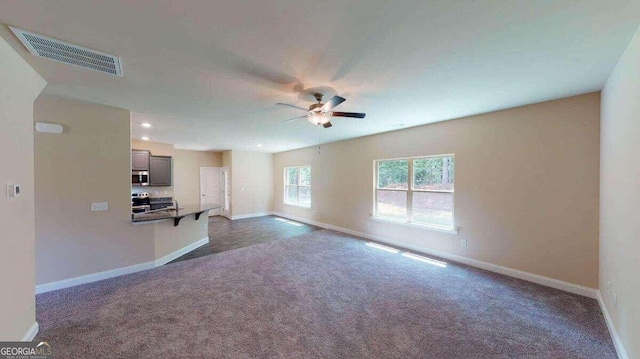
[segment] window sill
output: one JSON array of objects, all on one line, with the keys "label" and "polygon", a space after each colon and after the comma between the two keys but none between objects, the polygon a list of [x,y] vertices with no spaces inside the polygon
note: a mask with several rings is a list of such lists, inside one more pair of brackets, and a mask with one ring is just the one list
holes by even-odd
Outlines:
[{"label": "window sill", "polygon": [[378,221],[416,228],[418,228],[456,235],[460,232],[457,227],[443,227],[424,224],[413,223],[404,221],[372,216],[369,218],[374,221]]},{"label": "window sill", "polygon": [[297,207],[302,208],[311,209],[311,206],[310,205],[308,206],[296,204],[294,204],[283,202],[284,205]]}]

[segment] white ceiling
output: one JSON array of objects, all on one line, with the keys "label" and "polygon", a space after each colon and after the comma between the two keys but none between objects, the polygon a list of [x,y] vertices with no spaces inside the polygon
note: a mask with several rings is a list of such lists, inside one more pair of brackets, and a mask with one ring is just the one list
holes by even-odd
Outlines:
[{"label": "white ceiling", "polygon": [[[4,23],[122,57],[124,77],[118,78],[31,56],[5,27],[0,32],[49,83],[45,93],[133,110],[133,136],[148,135],[154,141],[171,143],[180,148],[206,150],[242,149],[275,152],[398,129],[428,123],[600,90],[640,22],[640,0],[550,0],[546,1],[482,0],[475,1],[375,0],[350,1],[340,0],[254,0],[244,1],[60,0],[24,1],[0,0],[0,21]],[[303,120],[284,125],[281,121],[301,114],[296,110],[273,106],[280,101],[307,107],[309,103],[297,91],[326,85],[348,100],[337,110],[368,113],[366,119],[335,119],[331,129],[314,126]],[[147,131],[138,124],[148,121],[155,126]]]}]

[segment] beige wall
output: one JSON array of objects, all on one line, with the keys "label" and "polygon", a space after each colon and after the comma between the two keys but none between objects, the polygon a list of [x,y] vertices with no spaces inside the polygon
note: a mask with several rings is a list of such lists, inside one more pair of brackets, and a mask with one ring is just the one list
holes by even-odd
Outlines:
[{"label": "beige wall", "polygon": [[137,140],[132,138],[131,143],[131,148],[133,149],[146,150],[151,151],[152,155],[161,156],[173,156],[175,150],[173,145],[169,144]]},{"label": "beige wall", "polygon": [[[629,358],[640,358],[640,245],[640,108],[640,29],[636,34],[602,91],[601,136],[600,238],[600,288],[605,304],[627,353]],[[617,307],[613,305],[613,295],[617,295]]]},{"label": "beige wall", "polygon": [[223,159],[223,167],[231,167],[232,165],[232,157],[231,155],[232,151],[228,150],[230,151],[224,151],[222,155]]},{"label": "beige wall", "polygon": [[[40,96],[35,103],[35,120],[62,124],[65,132],[61,135],[35,134],[36,269],[36,283],[41,284],[150,261],[154,259],[153,227],[131,225],[130,174],[130,112],[125,110],[77,101]],[[91,202],[109,202],[109,211],[91,212]]]},{"label": "beige wall", "polygon": [[222,154],[219,152],[213,152],[182,150],[175,150],[174,155],[174,177],[175,181],[174,188],[174,197],[179,200],[180,205],[187,204],[200,204],[200,167],[222,167]]},{"label": "beige wall", "polygon": [[[315,147],[275,154],[275,211],[386,238],[399,243],[446,252],[594,288],[598,286],[598,252],[599,92],[580,96],[340,142]],[[373,160],[379,159],[455,153],[455,224],[461,231],[456,235],[370,220],[373,204]],[[312,209],[283,205],[283,167],[299,165],[312,165]],[[460,239],[468,239],[468,247],[462,247]]]},{"label": "beige wall", "polygon": [[[35,322],[35,308],[34,217],[33,126],[33,102],[47,83],[0,37],[0,123],[2,128],[0,135],[0,183],[2,194],[0,202],[0,228],[2,232],[0,239],[0,294],[0,341],[13,341],[20,340]],[[7,198],[4,192],[7,184],[21,184],[22,193],[19,197]]]},{"label": "beige wall", "polygon": [[195,215],[190,215],[180,220],[179,225],[175,227],[173,220],[164,221],[153,224],[142,224],[141,226],[154,226],[155,259],[157,260],[194,243],[200,240],[208,237],[208,217],[203,213],[196,222]]},{"label": "beige wall", "polygon": [[274,154],[246,151],[240,151],[232,150],[230,154],[231,183],[231,210],[232,216],[241,216],[269,212],[273,210],[274,178]]},{"label": "beige wall", "polygon": [[148,150],[154,155],[173,156],[173,186],[169,187],[137,187],[133,190],[140,191],[145,191],[149,192],[153,195],[158,190],[157,196],[171,196],[178,200],[181,206],[189,204],[200,204],[200,167],[222,167],[222,153],[218,152],[184,150],[174,149],[173,145],[158,143],[132,140],[132,148]]},{"label": "beige wall", "polygon": [[[207,236],[206,231],[206,220],[197,222],[184,219],[177,228],[171,221],[145,225],[131,225],[130,148],[146,149],[155,154],[175,157],[173,187],[144,188],[144,190],[158,191],[158,196],[174,196],[184,205],[199,202],[199,166],[222,166],[222,153],[177,150],[171,145],[130,140],[130,111],[84,102],[41,96],[35,102],[35,121],[45,121],[63,124],[63,135],[37,134],[35,139],[36,207],[36,283],[41,284],[153,261]],[[91,212],[91,202],[109,202],[109,211]]]}]

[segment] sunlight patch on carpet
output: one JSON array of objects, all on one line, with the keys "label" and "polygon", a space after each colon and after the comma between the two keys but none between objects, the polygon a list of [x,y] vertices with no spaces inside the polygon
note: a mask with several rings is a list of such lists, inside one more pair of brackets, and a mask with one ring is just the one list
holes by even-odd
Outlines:
[{"label": "sunlight patch on carpet", "polygon": [[417,255],[410,253],[403,253],[402,256],[415,260],[430,264],[438,267],[445,268],[447,267],[447,263],[441,261],[426,257]]},{"label": "sunlight patch on carpet", "polygon": [[367,242],[366,245],[371,247],[389,252],[396,254],[400,252],[400,251],[394,248],[386,246],[371,242]]}]

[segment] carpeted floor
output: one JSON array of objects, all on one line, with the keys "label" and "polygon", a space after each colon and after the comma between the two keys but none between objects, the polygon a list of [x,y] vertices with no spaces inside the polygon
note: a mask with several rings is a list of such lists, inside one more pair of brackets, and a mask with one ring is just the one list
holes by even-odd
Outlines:
[{"label": "carpeted floor", "polygon": [[444,268],[368,246],[363,242],[329,230],[320,230],[298,236],[170,264],[153,270],[43,294],[37,295],[37,318],[41,329],[36,339],[49,341],[57,358],[438,358],[615,358],[615,352],[597,301],[527,282],[451,263]]},{"label": "carpeted floor", "polygon": [[253,245],[295,236],[317,230],[322,228],[289,220],[275,216],[266,216],[235,220],[231,220],[222,216],[214,216],[209,218],[208,229],[208,233],[210,241],[206,244],[172,261],[172,263],[194,258],[249,246]]}]

